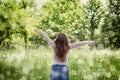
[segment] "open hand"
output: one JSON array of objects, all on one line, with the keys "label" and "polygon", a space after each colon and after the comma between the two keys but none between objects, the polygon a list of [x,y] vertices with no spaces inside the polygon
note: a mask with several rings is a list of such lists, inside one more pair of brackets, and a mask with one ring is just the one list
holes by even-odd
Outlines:
[{"label": "open hand", "polygon": [[41,30],[39,29],[35,29],[35,32],[41,32]]},{"label": "open hand", "polygon": [[90,45],[94,44],[94,41],[89,41],[88,44]]}]

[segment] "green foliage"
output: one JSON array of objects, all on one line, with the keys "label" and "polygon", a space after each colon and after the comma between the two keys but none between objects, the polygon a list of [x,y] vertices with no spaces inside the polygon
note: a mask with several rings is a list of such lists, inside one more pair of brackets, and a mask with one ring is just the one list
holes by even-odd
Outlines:
[{"label": "green foliage", "polygon": [[[50,66],[51,65],[47,64],[51,62],[47,60],[47,57],[51,57],[49,56],[45,56],[48,55],[46,54],[51,55],[47,53],[51,52],[50,51],[43,47],[42,47],[39,49],[35,49],[35,50],[33,49],[24,51],[22,47],[21,49],[20,46],[17,50],[11,51],[2,51],[1,49],[0,56],[1,54],[0,59],[0,64],[1,62],[0,69],[0,80],[34,80],[32,79],[37,80],[48,80],[49,78],[49,73],[48,73],[50,70]],[[45,53],[40,51],[42,50],[41,49],[45,51]],[[21,53],[18,53],[19,52]],[[33,54],[34,53],[36,54]]]},{"label": "green foliage", "polygon": [[84,29],[82,25],[83,20],[84,22],[85,15],[83,11],[84,8],[78,4],[78,0],[73,1],[71,0],[67,1],[69,0],[55,0],[53,1],[52,1],[48,3],[47,3],[44,5],[40,14],[40,26],[39,28],[45,31],[53,38],[55,38],[56,34],[59,32],[63,32],[67,33],[71,40],[71,41],[75,41],[75,37],[76,38],[78,37],[79,40],[83,40],[84,38],[85,32],[84,34]]},{"label": "green foliage", "polygon": [[95,35],[95,30],[98,29],[99,25],[100,26],[101,17],[102,18],[103,11],[102,7],[103,9],[102,4],[99,0],[89,0],[86,5],[85,8],[87,9],[84,10],[86,14],[86,19],[84,20],[86,20],[85,22],[86,30],[87,28],[90,33],[88,35],[90,36],[90,40],[91,38],[92,40],[96,38],[95,36],[96,34]]},{"label": "green foliage", "polygon": [[120,17],[119,16],[120,12],[119,7],[120,9],[120,4],[119,6],[120,1],[118,0],[109,0],[108,11],[108,13],[107,11],[104,19],[104,24],[102,30],[104,37],[103,35],[103,40],[106,40],[106,38],[108,42],[109,40],[110,47],[113,48],[120,48],[120,22],[119,24],[120,20]]},{"label": "green foliage", "polygon": [[[38,24],[36,24],[37,20],[35,18],[33,11],[36,11],[34,10],[33,10],[33,6],[35,9],[35,6],[33,2],[35,0],[30,0],[29,2],[25,0],[21,0],[19,3],[17,0],[7,0],[5,1],[1,1],[0,8],[0,26],[1,24],[0,29],[0,44],[7,47],[8,48],[9,48],[11,43],[15,43],[14,44],[19,42],[23,44],[22,42],[25,42],[25,44],[27,43],[27,39],[31,36],[28,35],[30,35],[32,30],[29,29],[31,29]],[[24,40],[24,41],[22,40],[23,38]]]},{"label": "green foliage", "polygon": [[0,80],[9,80],[7,79],[12,80],[14,80],[12,79],[16,80],[20,78],[22,76],[20,68],[13,67],[15,66],[13,64],[13,66],[6,63],[5,61],[3,62],[0,61],[0,72],[1,76],[0,74]]},{"label": "green foliage", "polygon": [[[1,50],[0,55],[0,79],[3,80],[8,80],[6,79],[13,80],[34,80],[48,80],[49,78],[51,67],[51,66],[53,62],[53,56],[52,52],[50,48],[43,47],[41,46],[40,48],[36,49],[27,49],[25,52],[24,48],[20,48],[20,46],[17,50],[11,51],[5,51]],[[120,54],[120,50],[114,51],[108,49],[100,50],[92,49],[91,51],[90,47],[86,46],[84,46],[70,51],[69,56],[69,63],[68,61],[69,68],[70,80],[108,80],[119,80],[120,74],[120,57],[119,59]]]},{"label": "green foliage", "polygon": [[26,47],[36,47],[39,45],[47,45],[47,43],[42,36],[36,35],[34,31],[35,28],[38,28],[46,32],[50,37],[50,38],[55,39],[59,31],[60,32],[65,32],[68,36],[70,38],[71,42],[85,40],[94,40],[99,43],[102,43],[105,47],[118,48],[120,47],[119,43],[120,41],[120,37],[119,39],[120,33],[120,27],[119,23],[120,21],[119,12],[120,14],[119,5],[119,1],[117,0],[108,0],[109,4],[106,3],[107,6],[103,6],[103,5],[102,1],[98,0],[88,0],[86,4],[82,4],[82,0],[81,1],[77,0],[53,0],[46,3],[42,6],[41,10],[38,9],[34,0],[0,0],[0,46],[8,49],[11,48],[15,48],[17,44],[18,45],[23,45]]}]

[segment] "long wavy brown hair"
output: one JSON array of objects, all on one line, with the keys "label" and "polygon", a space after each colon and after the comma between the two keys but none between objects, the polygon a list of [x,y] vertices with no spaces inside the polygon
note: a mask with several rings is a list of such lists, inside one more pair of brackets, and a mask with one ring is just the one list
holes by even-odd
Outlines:
[{"label": "long wavy brown hair", "polygon": [[61,62],[65,61],[67,52],[68,52],[70,48],[69,43],[69,41],[67,37],[64,33],[60,32],[62,33],[59,33],[55,41],[55,46],[56,44],[55,49],[55,51],[56,55],[60,62],[61,60]]}]

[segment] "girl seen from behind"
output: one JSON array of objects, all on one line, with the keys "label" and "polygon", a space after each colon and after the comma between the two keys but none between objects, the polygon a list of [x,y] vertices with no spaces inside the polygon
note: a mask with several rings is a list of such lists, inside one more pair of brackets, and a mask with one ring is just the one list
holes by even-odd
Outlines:
[{"label": "girl seen from behind", "polygon": [[39,29],[36,29],[35,31],[42,34],[42,36],[46,39],[48,43],[52,48],[54,50],[54,54],[53,56],[54,60],[51,71],[50,76],[50,80],[69,80],[69,75],[68,60],[68,54],[69,50],[77,47],[80,46],[87,44],[92,44],[95,42],[93,41],[82,41],[74,43],[70,44],[72,43],[69,43],[69,40],[67,36],[63,33],[62,32],[57,35],[59,36],[57,36],[55,41],[54,41],[51,39],[49,37],[46,33]]}]

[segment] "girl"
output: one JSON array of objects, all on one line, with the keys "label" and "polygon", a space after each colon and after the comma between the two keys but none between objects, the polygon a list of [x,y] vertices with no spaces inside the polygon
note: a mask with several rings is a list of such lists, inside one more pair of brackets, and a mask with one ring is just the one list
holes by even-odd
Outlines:
[{"label": "girl", "polygon": [[68,52],[69,50],[82,45],[89,44],[93,44],[93,41],[83,41],[71,44],[69,44],[69,41],[66,35],[63,33],[62,32],[58,34],[58,35],[55,41],[51,40],[46,34],[46,33],[41,30],[37,29],[34,31],[41,33],[43,37],[47,40],[48,44],[51,46],[54,51],[54,55],[53,59],[54,57],[54,62],[52,66],[52,69],[50,75],[50,80],[69,80],[69,73],[68,62],[67,64],[68,60]]}]

